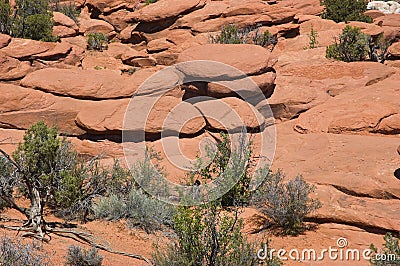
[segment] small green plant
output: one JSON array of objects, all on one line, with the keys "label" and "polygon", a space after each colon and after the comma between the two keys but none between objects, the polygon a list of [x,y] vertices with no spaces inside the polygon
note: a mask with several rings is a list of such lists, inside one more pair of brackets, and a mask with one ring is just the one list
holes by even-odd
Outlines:
[{"label": "small green plant", "polygon": [[[165,250],[161,250],[160,246],[156,245],[153,257],[154,264],[158,266],[171,266],[186,265],[188,266],[209,265],[221,266],[226,265],[249,266],[258,265],[257,250],[255,244],[247,242],[246,237],[241,233],[242,223],[242,219],[238,218],[238,207],[231,213],[223,210],[218,200],[217,201],[193,207],[179,207],[174,219],[174,229],[177,236],[177,240],[167,246]],[[266,264],[269,265],[281,265],[279,264]]]},{"label": "small green plant", "polygon": [[145,5],[149,5],[150,4],[155,3],[159,0],[145,0]]},{"label": "small green plant", "polygon": [[89,250],[82,249],[80,246],[72,245],[68,247],[68,252],[66,256],[66,260],[65,265],[68,266],[100,266],[102,265],[103,257],[99,255],[98,256],[97,249],[93,248]]},{"label": "small green plant", "polygon": [[271,52],[276,44],[277,44],[278,40],[276,35],[273,35],[267,30],[263,33],[260,32],[260,26],[240,28],[234,24],[230,24],[223,27],[221,31],[218,35],[210,37],[212,43],[231,44],[242,44],[251,43],[265,47],[269,47]]},{"label": "small green plant", "polygon": [[368,0],[343,0],[339,1],[335,0],[321,0],[321,4],[326,7],[323,15],[324,18],[333,20],[338,23],[338,22],[359,21],[371,23],[372,22],[372,18],[364,14],[367,8]]},{"label": "small green plant", "polygon": [[319,36],[317,31],[314,28],[312,24],[311,26],[310,33],[307,34],[307,35],[309,39],[309,44],[303,49],[313,49],[317,48],[319,44],[318,40]]},{"label": "small green plant", "polygon": [[212,42],[214,43],[231,44],[237,44],[246,43],[247,39],[246,33],[245,35],[243,31],[241,31],[236,25],[232,24],[230,24],[223,27],[220,34],[212,38]]},{"label": "small green plant", "polygon": [[288,235],[296,235],[304,231],[304,220],[306,216],[321,207],[320,201],[309,198],[310,193],[314,191],[314,186],[307,183],[299,176],[292,180],[286,183],[283,182],[285,176],[279,171],[273,175],[268,168],[263,168],[259,170],[258,174],[263,177],[263,181],[253,195],[253,202],[261,212],[271,219],[273,224],[282,228],[282,233]]},{"label": "small green plant", "polygon": [[326,49],[326,57],[347,62],[362,61],[366,60],[368,56],[370,40],[369,36],[361,32],[360,28],[347,25],[343,30],[338,39],[336,39],[335,44],[330,45]]},{"label": "small green plant", "polygon": [[46,266],[51,264],[48,258],[45,253],[39,251],[40,247],[35,242],[31,244],[25,244],[21,243],[19,239],[14,239],[14,240],[7,236],[0,237],[0,265],[5,266],[14,266],[18,265],[25,266]]},{"label": "small green plant", "polygon": [[259,29],[259,28],[255,28],[257,29],[254,31],[253,43],[257,45],[259,45],[263,47],[267,47],[272,51],[277,43],[278,43],[278,40],[276,35],[272,35],[267,29],[263,34],[260,34]]},{"label": "small green plant", "polygon": [[104,33],[98,32],[92,32],[88,34],[87,39],[87,49],[91,50],[95,50],[102,51],[108,49],[108,37]]},{"label": "small green plant", "polygon": [[391,233],[387,233],[384,237],[385,244],[384,242],[383,247],[380,251],[379,249],[372,244],[371,243],[370,248],[373,252],[373,254],[369,257],[372,257],[370,261],[371,265],[380,266],[386,266],[384,265],[399,266],[400,264],[400,252],[399,239],[394,238]]}]

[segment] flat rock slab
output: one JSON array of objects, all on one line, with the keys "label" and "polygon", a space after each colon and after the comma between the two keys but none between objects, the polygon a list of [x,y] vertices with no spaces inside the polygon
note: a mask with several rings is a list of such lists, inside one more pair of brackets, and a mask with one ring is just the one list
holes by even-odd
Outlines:
[{"label": "flat rock slab", "polygon": [[22,86],[33,88],[59,95],[68,96],[83,99],[110,99],[131,97],[143,81],[156,72],[160,68],[139,70],[130,76],[121,76],[118,71],[109,70],[81,69],[62,69],[48,68],[32,72],[21,81]]},{"label": "flat rock slab", "polygon": [[29,62],[22,62],[14,58],[8,56],[1,52],[0,53],[0,80],[6,81],[10,80],[14,80],[22,78],[27,74],[32,71],[33,71],[33,68],[31,67]]},{"label": "flat rock slab", "polygon": [[43,42],[33,40],[25,39],[13,38],[9,44],[8,45],[8,46],[0,50],[9,56],[18,59],[22,60],[38,54],[43,53],[54,48],[56,45],[55,43]]},{"label": "flat rock slab", "polygon": [[295,130],[302,133],[321,132],[340,134],[383,134],[394,135],[400,133],[400,100],[399,102],[400,89],[398,85],[400,81],[399,75],[395,75],[373,85],[352,90],[341,94],[312,109],[305,113],[301,114],[295,126]]},{"label": "flat rock slab", "polygon": [[[182,52],[177,59],[177,63],[186,62],[194,60],[203,60],[205,61],[187,69],[186,66],[179,66],[178,69],[183,72],[191,76],[206,78],[218,78],[218,76],[224,76],[224,73],[218,73],[217,69],[215,69],[206,61],[213,61],[220,62],[244,72],[244,74],[251,75],[261,74],[268,71],[271,66],[270,56],[270,52],[266,49],[260,46],[247,44],[209,44],[205,45],[200,45],[192,47]],[[230,73],[225,73],[226,77],[236,78],[240,77],[237,72],[233,71]]]},{"label": "flat rock slab", "polygon": [[200,0],[160,0],[148,5],[132,13],[129,20],[144,22],[154,22],[170,18],[176,17],[183,13],[188,11],[196,7],[200,2]]}]

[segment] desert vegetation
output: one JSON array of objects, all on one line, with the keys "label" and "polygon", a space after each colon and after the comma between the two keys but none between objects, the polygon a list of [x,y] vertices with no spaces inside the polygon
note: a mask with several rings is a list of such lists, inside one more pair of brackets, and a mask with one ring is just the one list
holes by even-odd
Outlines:
[{"label": "desert vegetation", "polygon": [[331,0],[321,0],[321,4],[325,6],[325,10],[323,14],[323,18],[330,19],[336,22],[361,21],[364,22],[372,22],[372,18],[364,14],[367,9],[368,0],[345,0],[341,1]]},{"label": "desert vegetation", "polygon": [[13,239],[7,236],[0,237],[0,265],[7,266],[14,266],[18,265],[27,266],[45,266],[50,265],[50,261],[48,257],[41,251],[41,243],[35,242],[31,244],[26,244],[22,243],[20,239]]},{"label": "desert vegetation", "polygon": [[108,47],[108,38],[104,33],[98,32],[90,32],[87,37],[87,49],[91,50],[95,50],[102,51],[107,49]]},{"label": "desert vegetation", "polygon": [[9,1],[5,0],[0,1],[0,32],[15,37],[46,41],[55,41],[58,39],[52,35],[52,29],[54,24],[52,12],[50,10],[49,2],[46,0],[33,1],[21,0],[16,1],[16,9],[11,9]]},{"label": "desert vegetation", "polygon": [[249,27],[240,28],[234,24],[230,24],[225,26],[224,26],[219,34],[210,37],[212,43],[231,44],[242,44],[249,43],[269,48],[272,51],[278,41],[277,35],[272,35],[267,29],[262,33],[259,26]]},{"label": "desert vegetation", "polygon": [[99,255],[98,256],[97,249],[93,248],[92,248],[88,250],[83,249],[79,246],[76,246],[72,245],[70,246],[69,246],[67,254],[65,260],[65,265],[68,266],[100,266],[102,265],[103,257]]},{"label": "desert vegetation", "polygon": [[[105,0],[74,1],[64,0],[0,0],[0,238],[0,265],[120,265],[281,265],[287,263],[276,257],[257,260],[261,242],[267,242],[266,251],[304,247],[317,250],[336,245],[339,237],[348,239],[349,248],[366,249],[371,242],[374,254],[398,254],[399,220],[399,104],[398,97],[400,45],[398,5],[394,2],[370,3],[366,12],[367,1],[299,0],[262,1],[132,0],[111,1]],[[127,106],[133,94],[151,100],[159,96],[147,118],[146,125],[126,131]],[[213,117],[217,101],[236,112],[248,131],[242,139],[233,141],[227,133],[238,129],[232,120],[222,123],[216,119],[232,113],[219,112]],[[167,151],[170,129],[181,118],[194,115],[177,132],[179,149]],[[212,60],[239,69],[241,74],[220,73],[206,64]],[[144,160],[129,161],[125,148],[133,143],[133,159],[147,147]],[[153,74],[166,70],[170,65],[174,72],[165,79],[152,80]],[[384,261],[371,259],[371,265],[399,265],[395,258]],[[131,133],[145,136],[139,142],[124,139]],[[187,62],[201,60],[201,67],[189,70]],[[175,86],[161,96],[164,81]],[[223,86],[229,82],[238,86],[239,92]],[[259,161],[272,163],[255,171]],[[247,86],[245,77],[249,77],[255,83]],[[207,189],[217,187],[217,197]],[[176,207],[160,200],[183,204]],[[135,115],[146,117],[140,108]],[[258,188],[253,187],[255,179],[260,182]],[[205,140],[213,143],[204,149]],[[181,84],[193,78],[199,81]],[[331,264],[326,257],[321,264]],[[202,103],[194,103],[200,95]],[[145,79],[148,86],[139,86]]]},{"label": "desert vegetation", "polygon": [[352,27],[347,25],[337,39],[335,39],[335,43],[331,45],[326,48],[326,57],[347,62],[364,61],[368,60],[378,62],[384,63],[386,59],[387,55],[387,51],[392,41],[387,39],[382,34],[375,38],[363,33],[360,28]]},{"label": "desert vegetation", "polygon": [[[150,179],[156,170],[150,160],[139,163],[131,170],[125,169],[116,161],[111,169],[101,167],[95,157],[87,162],[81,162],[68,141],[59,136],[56,127],[49,128],[43,122],[39,122],[26,131],[23,142],[11,156],[2,151],[1,162],[1,191],[2,207],[15,209],[25,215],[28,221],[20,228],[4,227],[25,231],[24,235],[47,241],[46,235],[60,231],[50,226],[45,219],[44,210],[48,208],[53,209],[56,214],[69,220],[74,219],[85,221],[92,219],[101,219],[112,220],[127,219],[129,227],[137,227],[151,233],[165,226],[166,231],[172,229],[178,240],[172,244],[164,251],[157,247],[154,259],[157,265],[217,265],[227,265],[236,261],[240,265],[256,265],[255,244],[248,243],[241,231],[243,221],[239,216],[245,206],[250,206],[254,201],[262,213],[288,234],[293,234],[303,228],[303,218],[320,206],[317,202],[308,198],[313,188],[299,177],[285,185],[282,183],[284,175],[280,173],[272,174],[268,168],[263,168],[259,173],[259,178],[267,177],[258,190],[252,193],[249,189],[249,164],[251,157],[251,142],[247,142],[243,139],[236,145],[231,145],[228,134],[221,133],[221,140],[212,152],[211,146],[206,149],[213,153],[211,163],[200,171],[194,171],[189,174],[191,181],[195,178],[206,183],[221,175],[233,182],[239,175],[238,182],[218,200],[208,202],[204,194],[204,204],[194,207],[175,207],[162,202],[141,190],[135,182],[135,175],[146,175]],[[68,252],[67,265],[100,265],[102,258],[97,256],[94,250],[85,251],[78,247],[71,247]],[[16,193],[28,198],[31,204],[30,208],[25,208],[18,205],[15,200]],[[198,159],[197,165],[201,165],[202,161]],[[93,264],[85,261],[98,261]],[[150,158],[158,158],[155,154]],[[270,263],[278,263],[275,259]]]},{"label": "desert vegetation", "polygon": [[371,265],[379,266],[390,265],[400,265],[400,250],[399,239],[395,238],[391,233],[387,233],[384,237],[384,243],[382,248],[378,248],[373,244],[370,245],[370,248],[373,252],[372,256],[370,261]]}]

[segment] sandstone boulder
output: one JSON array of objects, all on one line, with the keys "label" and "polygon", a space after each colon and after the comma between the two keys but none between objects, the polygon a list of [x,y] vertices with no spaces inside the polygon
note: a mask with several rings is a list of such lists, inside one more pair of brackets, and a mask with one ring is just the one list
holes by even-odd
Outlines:
[{"label": "sandstone boulder", "polygon": [[32,54],[32,58],[37,59],[48,60],[55,61],[53,60],[58,60],[62,58],[65,58],[72,50],[72,45],[66,42],[62,42],[60,43],[56,43],[54,47],[45,52],[33,55]]},{"label": "sandstone boulder", "polygon": [[92,69],[101,70],[99,69],[115,70],[119,71],[124,70],[128,70],[129,66],[124,65],[120,59],[117,59],[113,57],[108,56],[101,52],[93,51],[89,52],[91,53],[86,54],[82,61],[82,68],[85,69]]},{"label": "sandstone boulder", "polygon": [[62,13],[58,12],[53,12],[54,25],[57,26],[62,26],[67,27],[77,32],[79,29],[79,28],[74,20],[67,16]]},{"label": "sandstone boulder", "polygon": [[84,3],[92,10],[96,12],[93,13],[105,13],[107,14],[115,12],[120,9],[124,9],[131,10],[135,8],[140,2],[141,1],[131,0],[116,0],[118,1],[110,0],[88,0]]},{"label": "sandstone boulder", "polygon": [[[372,136],[339,134],[328,134],[320,133],[300,134],[293,130],[296,120],[276,125],[277,135],[277,145],[271,170],[284,169],[289,179],[301,173],[306,181],[316,184],[331,186],[337,188],[338,192],[343,191],[350,195],[357,195],[363,198],[395,199],[399,197],[400,193],[397,180],[392,173],[399,167],[400,157],[396,154],[395,149],[399,144],[398,138],[379,135]],[[254,140],[254,147],[260,147],[261,143],[255,135]],[[329,206],[331,201],[325,201],[321,204]],[[327,199],[319,193],[315,197]]]},{"label": "sandstone boulder", "polygon": [[9,80],[14,80],[22,78],[27,74],[33,70],[29,63],[27,62],[21,62],[18,60],[14,58],[8,56],[1,52],[0,53],[0,80],[6,81]]},{"label": "sandstone boulder", "polygon": [[246,128],[251,130],[258,129],[264,125],[264,118],[254,107],[242,100],[234,97],[228,97],[219,100],[215,100],[203,101],[195,104],[195,107],[199,109],[204,116],[207,121],[210,128],[216,130],[222,131],[229,130],[241,130],[242,127],[246,127]]},{"label": "sandstone boulder", "polygon": [[400,42],[395,42],[397,43],[394,43],[389,47],[388,52],[389,53],[391,57],[398,58],[400,58]]},{"label": "sandstone boulder", "polygon": [[34,72],[25,77],[20,83],[24,86],[34,88],[47,92],[55,94],[84,99],[107,99],[114,98],[129,97],[133,95],[137,88],[133,86],[129,79],[123,77],[117,72],[110,70],[100,70],[88,69],[84,70],[80,69],[64,69],[46,68]]},{"label": "sandstone boulder", "polygon": [[243,79],[236,80],[232,82],[221,82],[221,84],[215,83],[209,83],[206,90],[205,94],[209,96],[218,98],[225,97],[243,95],[249,95],[253,93],[263,93],[268,97],[273,93],[276,76],[275,72],[267,72],[261,75],[253,76],[248,77],[255,83],[255,87],[253,84],[248,84],[248,81]]},{"label": "sandstone boulder", "polygon": [[171,0],[160,0],[150,5],[147,5],[140,9],[134,12],[129,16],[129,20],[133,21],[150,22],[155,22],[178,17],[180,14],[188,12],[194,9],[200,4],[200,0],[178,0],[171,2]]},{"label": "sandstone boulder", "polygon": [[[151,134],[159,134],[165,132],[178,130],[181,134],[195,134],[204,128],[205,122],[200,112],[189,103],[182,102],[178,95],[170,94],[166,94],[159,98],[152,107],[150,112],[141,114],[136,113],[145,110],[140,108],[136,109],[131,105],[131,109],[127,109],[130,100],[128,99],[100,102],[93,108],[84,110],[79,113],[76,119],[76,123],[82,128],[91,133],[101,133],[122,131],[123,127],[124,118],[128,120],[132,117],[132,111],[134,108],[133,115],[142,115],[145,119],[145,124],[137,124],[133,122],[135,128],[129,128],[129,130],[141,132],[145,132]],[[172,119],[167,123],[164,122],[169,114]],[[186,122],[186,117],[193,118]]]},{"label": "sandstone boulder", "polygon": [[53,35],[61,38],[72,37],[77,35],[77,31],[75,31],[75,30],[65,26],[54,26],[53,29]]},{"label": "sandstone boulder", "polygon": [[108,15],[100,15],[99,18],[107,22],[113,26],[116,30],[118,32],[122,31],[124,29],[130,25],[127,23],[125,18],[130,14],[132,13],[132,12],[125,9],[121,9]]},{"label": "sandstone boulder", "polygon": [[321,132],[340,134],[372,134],[376,133],[385,134],[399,134],[400,130],[400,104],[396,96],[399,92],[398,84],[400,76],[395,75],[375,84],[364,88],[358,86],[333,98],[303,114],[301,114],[295,126],[295,130],[302,133]]},{"label": "sandstone boulder", "polygon": [[0,49],[6,47],[11,41],[11,37],[9,35],[3,34],[0,33]]},{"label": "sandstone boulder", "polygon": [[308,15],[319,15],[323,12],[324,8],[319,0],[283,0],[278,2],[278,6],[290,7],[297,11],[296,12],[297,14]]},{"label": "sandstone boulder", "polygon": [[111,35],[114,30],[114,27],[110,24],[102,20],[95,19],[91,19],[87,20],[81,19],[80,21],[79,32],[86,35],[91,32],[98,32],[103,33],[107,35]]},{"label": "sandstone boulder", "polygon": [[336,223],[355,224],[362,226],[397,231],[400,224],[396,214],[399,210],[400,206],[395,199],[388,200],[384,199],[361,198],[350,195],[348,195],[330,186],[319,186],[318,184],[316,191],[320,200],[330,204],[322,204],[323,207],[316,212],[313,216],[317,219],[335,221]]},{"label": "sandstone boulder", "polygon": [[123,127],[123,121],[126,110],[129,103],[129,99],[123,99],[119,100],[110,100],[97,102],[90,108],[86,108],[85,110],[81,110],[77,115],[75,121],[78,126],[84,130],[90,133],[106,133],[110,134],[122,131]]},{"label": "sandstone boulder", "polygon": [[347,63],[335,61],[331,61],[325,58],[325,48],[319,48],[317,49],[302,50],[298,52],[287,52],[283,54],[278,58],[278,62],[275,66],[277,73],[276,86],[274,92],[269,101],[274,112],[275,118],[284,120],[295,117],[302,112],[319,105],[331,98],[348,91],[351,91],[358,88],[371,88],[369,86],[387,78],[394,74],[394,69],[381,64],[366,62]]},{"label": "sandstone boulder", "polygon": [[74,120],[79,110],[84,109],[91,108],[91,102],[87,101],[80,101],[69,98],[59,97],[46,93],[27,88],[23,88],[18,86],[6,84],[0,84],[0,92],[2,96],[0,99],[0,127],[5,128],[24,129],[28,128],[38,121],[43,120],[49,125],[57,124],[59,131],[68,135],[80,135],[86,132],[77,127]]},{"label": "sandstone boulder", "polygon": [[200,33],[206,33],[220,31],[222,27],[230,24],[236,24],[239,28],[243,28],[257,24],[267,26],[278,25],[291,22],[294,20],[295,14],[291,9],[283,8],[279,8],[275,6],[271,6],[271,10],[267,12],[260,14],[246,15],[242,15],[227,17],[219,17],[203,21],[193,25],[191,28],[193,32]]},{"label": "sandstone boulder", "polygon": [[43,53],[54,48],[55,44],[54,43],[42,42],[33,40],[25,39],[13,38],[7,47],[1,49],[0,51],[4,52],[8,56],[22,60],[30,58],[33,55]]},{"label": "sandstone boulder", "polygon": [[[182,52],[177,59],[177,63],[186,62],[196,60],[217,61],[238,69],[248,75],[255,75],[265,73],[271,67],[270,52],[266,49],[260,46],[245,44],[208,44],[199,46],[192,47]],[[207,78],[212,78],[218,76],[223,76],[220,72],[218,75],[214,69],[207,68],[207,62],[203,62],[193,69],[185,69],[179,65],[179,69],[188,75]],[[237,73],[232,73],[232,75],[237,78]],[[231,73],[227,73],[225,75],[230,75]]]},{"label": "sandstone boulder", "polygon": [[374,20],[374,24],[376,24],[379,26],[383,26],[396,27],[396,28],[400,27],[400,14],[386,14],[386,15],[379,17]]},{"label": "sandstone boulder", "polygon": [[205,7],[197,10],[185,15],[181,18],[178,19],[173,26],[173,27],[180,28],[188,28],[192,27],[198,23],[209,19],[221,16],[224,11],[228,9],[229,5],[227,2],[219,1],[211,1],[206,3]]},{"label": "sandstone boulder", "polygon": [[147,51],[150,53],[156,53],[161,52],[167,50],[174,45],[174,44],[167,40],[167,38],[160,38],[162,39],[158,39],[150,41],[147,45]]}]

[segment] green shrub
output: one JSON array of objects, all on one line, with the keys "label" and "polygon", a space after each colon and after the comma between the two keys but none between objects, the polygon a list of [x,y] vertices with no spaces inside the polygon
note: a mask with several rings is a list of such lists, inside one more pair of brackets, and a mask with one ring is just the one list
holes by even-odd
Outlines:
[{"label": "green shrub", "polygon": [[247,35],[242,31],[235,25],[234,24],[230,24],[223,27],[220,34],[215,36],[212,40],[213,43],[232,44],[237,44],[246,43],[247,41]]},{"label": "green shrub", "polygon": [[304,220],[306,216],[321,207],[320,201],[309,198],[309,194],[314,191],[314,186],[307,183],[299,176],[285,184],[283,181],[285,176],[279,171],[275,174],[272,174],[267,168],[263,168],[257,173],[266,178],[262,182],[253,195],[253,201],[261,213],[265,214],[276,225],[282,228],[284,234],[295,235],[303,231],[304,229]]},{"label": "green shrub", "polygon": [[319,36],[317,31],[314,29],[312,25],[311,26],[310,33],[307,34],[308,38],[309,38],[309,42],[308,46],[305,47],[305,49],[313,49],[317,48],[319,44],[318,40]]},{"label": "green shrub", "polygon": [[326,48],[326,57],[347,62],[362,61],[368,60],[376,62],[384,63],[387,58],[388,54],[388,49],[393,41],[394,40],[385,38],[383,34],[381,34],[377,37],[374,38],[368,35],[363,33],[359,28],[347,25],[337,39],[335,39],[335,44],[331,45]]},{"label": "green shrub", "polygon": [[105,196],[111,193],[121,193],[127,191],[127,186],[131,187],[130,182],[131,176],[129,170],[121,167],[118,160],[115,160],[112,167],[104,167],[100,165],[98,158],[94,158],[88,162],[79,162],[73,169],[73,170],[65,175],[56,190],[54,197],[57,216],[70,220],[77,219],[84,222],[95,218],[94,207],[93,207],[95,199]]},{"label": "green shrub", "polygon": [[34,244],[25,244],[21,243],[18,239],[14,240],[6,236],[0,237],[0,265],[5,266],[43,266],[50,265],[49,259],[45,254],[40,252],[39,249],[40,247]]},{"label": "green shrub", "polygon": [[93,33],[89,33],[87,37],[87,49],[91,50],[95,50],[102,51],[106,49],[108,49],[108,37],[104,33],[96,32],[91,32]]},{"label": "green shrub", "polygon": [[49,4],[48,0],[16,0],[16,13],[15,17],[13,17],[11,25],[11,31],[10,32],[13,37],[35,39],[33,40],[51,41],[55,41],[58,39],[52,35],[52,29],[54,24],[52,12],[50,10]]},{"label": "green shrub", "polygon": [[97,249],[93,248],[89,250],[82,249],[80,246],[71,245],[68,249],[68,252],[66,256],[66,260],[65,265],[68,266],[100,266],[102,265],[103,257],[99,255],[98,256]]},{"label": "green shrub", "polygon": [[372,18],[364,14],[365,10],[366,11],[368,0],[321,0],[321,4],[325,6],[325,10],[322,17],[333,20],[338,23],[339,22],[357,21],[368,22],[368,23],[372,22]]},{"label": "green shrub", "polygon": [[371,256],[371,260],[370,261],[371,265],[382,266],[389,265],[393,266],[397,265],[396,266],[400,265],[400,252],[399,239],[394,238],[391,233],[387,233],[384,237],[385,242],[382,249],[378,251],[378,249],[372,244],[371,243],[370,247],[373,252]]},{"label": "green shrub", "polygon": [[11,14],[12,16],[11,7],[8,0],[0,0],[0,33],[11,35],[11,29],[12,21]]},{"label": "green shrub", "polygon": [[211,37],[211,43],[232,44],[241,44],[252,43],[264,47],[268,47],[272,50],[278,41],[277,36],[271,34],[267,29],[264,33],[260,33],[259,26],[253,27],[246,27],[241,29],[233,23],[228,25],[224,26],[219,34]]},{"label": "green shrub", "polygon": [[[248,203],[250,196],[249,186],[251,178],[249,174],[250,159],[252,151],[251,150],[251,143],[247,142],[245,134],[240,137],[239,143],[236,143],[236,147],[232,147],[228,134],[224,133],[220,133],[221,141],[217,143],[215,151],[211,146],[206,146],[207,156],[210,162],[204,163],[202,159],[198,157],[194,168],[200,170],[194,170],[189,174],[190,180],[190,184],[194,184],[195,180],[199,180],[204,184],[217,178],[219,179],[223,177],[225,183],[219,185],[222,190],[224,185],[234,184],[220,199],[222,206],[228,206],[243,205]],[[231,157],[231,162],[228,161]]]},{"label": "green shrub", "polygon": [[369,47],[370,41],[369,36],[361,32],[359,28],[347,25],[343,30],[338,39],[336,39],[336,43],[327,47],[326,50],[326,57],[347,62],[362,61],[366,60],[368,57]]},{"label": "green shrub", "polygon": [[255,28],[257,29],[254,32],[253,43],[257,45],[259,45],[263,47],[267,47],[272,51],[276,44],[277,44],[278,40],[276,35],[272,35],[267,29],[262,35],[259,31],[259,28]]},{"label": "green shrub", "polygon": [[22,38],[25,38],[50,42],[58,41],[58,38],[52,35],[53,23],[52,13],[48,13],[46,14],[37,14],[31,15],[26,18],[25,25],[25,29],[23,32]]},{"label": "green shrub", "polygon": [[[211,202],[200,206],[190,207],[179,207],[174,219],[174,229],[177,236],[177,240],[171,243],[163,250],[156,244],[153,256],[154,264],[158,266],[177,266],[184,265],[188,266],[213,265],[217,266],[230,265],[240,266],[249,265],[258,265],[256,245],[248,242],[245,236],[241,233],[242,219],[238,218],[238,208],[232,213],[224,211],[219,203],[215,202]],[[279,264],[266,264],[269,265],[281,265]]]}]

